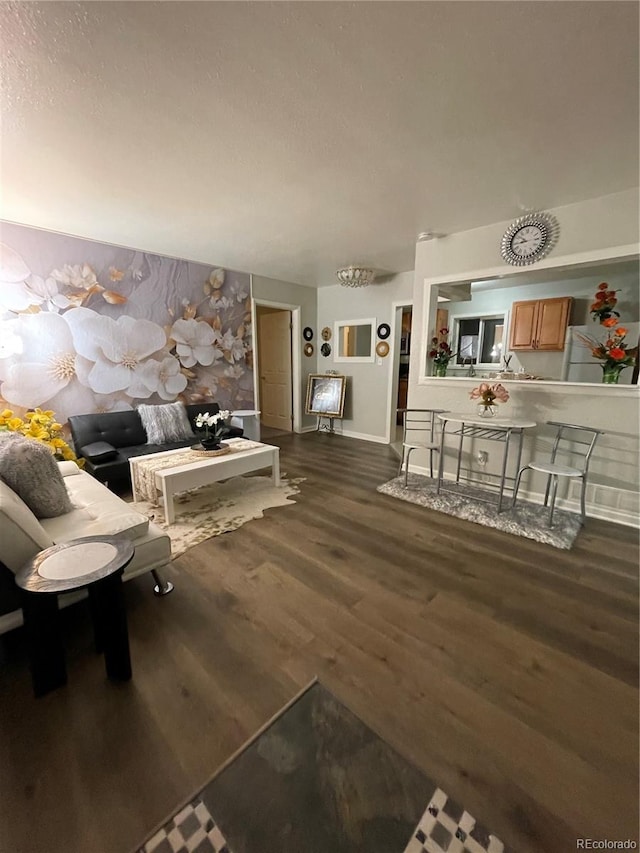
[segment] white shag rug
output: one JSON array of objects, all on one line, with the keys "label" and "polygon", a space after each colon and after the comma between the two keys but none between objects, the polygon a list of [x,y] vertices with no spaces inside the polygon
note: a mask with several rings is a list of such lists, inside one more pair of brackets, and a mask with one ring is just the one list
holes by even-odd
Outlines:
[{"label": "white shag rug", "polygon": [[207,539],[236,529],[251,520],[263,517],[265,509],[276,507],[282,507],[296,503],[291,498],[300,492],[299,485],[305,478],[300,478],[288,480],[281,476],[279,488],[274,487],[270,476],[237,476],[222,482],[218,482],[179,494],[174,498],[175,520],[169,527],[165,524],[163,508],[161,502],[156,506],[146,501],[137,502],[134,508],[163,529],[170,536],[173,559],[179,556],[189,548]]},{"label": "white shag rug", "polygon": [[[404,487],[404,474],[378,487],[377,491],[393,497],[508,533],[532,539],[562,549],[570,549],[580,529],[579,515],[556,509],[554,513],[553,528],[548,527],[548,508],[518,500],[514,509],[509,506],[510,498],[503,499],[503,512],[497,513],[497,494],[496,505],[473,499],[474,492],[486,496],[486,492],[465,484],[464,491],[468,494],[436,493],[436,481],[426,476],[409,473],[408,487]],[[455,484],[446,482],[448,490],[455,488]]]}]

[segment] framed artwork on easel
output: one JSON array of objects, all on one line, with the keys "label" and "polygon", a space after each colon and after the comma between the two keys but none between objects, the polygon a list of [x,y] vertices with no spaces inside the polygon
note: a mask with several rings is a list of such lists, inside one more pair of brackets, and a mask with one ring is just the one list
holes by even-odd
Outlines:
[{"label": "framed artwork on easel", "polygon": [[307,382],[307,387],[305,413],[311,415],[315,415],[333,418],[342,418],[343,414],[346,383],[346,377],[342,375],[322,374],[309,374]]}]

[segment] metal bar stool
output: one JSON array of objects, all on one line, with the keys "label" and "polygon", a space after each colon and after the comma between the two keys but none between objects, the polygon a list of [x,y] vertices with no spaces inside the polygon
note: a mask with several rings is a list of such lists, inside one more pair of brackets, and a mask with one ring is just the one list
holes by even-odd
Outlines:
[{"label": "metal bar stool", "polygon": [[[547,425],[557,427],[557,431],[549,461],[533,461],[520,468],[517,475],[513,495],[512,506],[515,506],[518,491],[522,475],[527,469],[547,474],[547,484],[545,492],[544,506],[550,506],[548,526],[552,527],[556,496],[559,477],[578,478],[582,480],[580,501],[581,509],[581,525],[583,525],[586,517],[585,498],[587,477],[591,456],[598,437],[605,432],[594,428],[556,422],[547,422]],[[556,458],[559,451],[572,457],[571,462],[577,456],[580,460],[576,467],[557,463]]]},{"label": "metal bar stool", "polygon": [[404,485],[408,486],[409,459],[412,452],[419,449],[428,451],[430,460],[430,475],[433,480],[433,454],[440,451],[440,441],[437,433],[441,426],[436,416],[445,412],[447,410],[425,409],[399,409],[403,416],[402,453],[397,477],[402,473],[403,465],[405,470]]}]

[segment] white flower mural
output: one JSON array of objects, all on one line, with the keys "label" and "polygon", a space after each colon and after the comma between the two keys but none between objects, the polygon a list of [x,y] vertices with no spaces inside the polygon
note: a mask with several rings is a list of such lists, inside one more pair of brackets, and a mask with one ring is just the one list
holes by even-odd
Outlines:
[{"label": "white flower mural", "polygon": [[32,304],[41,305],[45,305],[49,311],[57,312],[69,307],[73,304],[65,295],[59,292],[58,285],[55,279],[51,276],[45,278],[31,274],[25,283],[26,288],[32,299]]},{"label": "white flower mural", "polygon": [[128,316],[122,316],[116,321],[109,317],[102,316],[89,309],[76,308],[64,315],[71,327],[76,351],[94,363],[88,375],[88,384],[96,393],[107,394],[123,390],[131,397],[146,398],[157,389],[148,385],[151,374],[145,372],[144,363],[147,358],[166,346],[166,334],[162,328],[149,320],[137,320]]},{"label": "white flower mural", "polygon": [[57,314],[43,312],[35,314],[25,314],[10,322],[11,334],[18,335],[22,342],[22,352],[0,360],[0,380],[2,384],[2,396],[8,404],[25,408],[45,405],[54,410],[60,421],[64,422],[70,414],[93,411],[94,405],[94,396],[88,386],[88,374],[92,364],[76,352],[71,330],[64,317]]},{"label": "white flower mural", "polygon": [[211,326],[205,322],[192,319],[179,319],[173,325],[170,335],[172,339],[176,341],[176,351],[180,359],[181,364],[186,367],[191,367],[196,364],[209,365],[214,361],[215,355],[213,345],[215,336]]},{"label": "white flower mural", "polygon": [[61,270],[55,268],[51,274],[54,280],[68,287],[79,290],[87,290],[99,284],[95,272],[88,263],[74,265],[64,264]]},{"label": "white flower mural", "polygon": [[155,392],[164,400],[174,400],[187,386],[187,379],[180,371],[180,362],[173,356],[169,355],[160,361],[150,359],[145,362],[141,369],[140,377],[150,390]]},{"label": "white flower mural", "polygon": [[224,409],[247,408],[253,404],[250,322],[250,278],[245,274],[145,253],[4,222],[0,258],[0,403],[17,410],[43,406],[53,409],[61,423],[72,414],[131,409],[141,400],[156,404],[178,398],[186,403],[214,400]]},{"label": "white flower mural", "polygon": [[224,355],[227,361],[232,363],[244,359],[245,353],[245,346],[243,340],[232,333],[230,329],[222,336],[221,343]]},{"label": "white flower mural", "polygon": [[5,312],[16,312],[26,310],[32,303],[32,298],[26,286],[26,281],[32,273],[21,256],[8,245],[0,242],[0,308]]}]

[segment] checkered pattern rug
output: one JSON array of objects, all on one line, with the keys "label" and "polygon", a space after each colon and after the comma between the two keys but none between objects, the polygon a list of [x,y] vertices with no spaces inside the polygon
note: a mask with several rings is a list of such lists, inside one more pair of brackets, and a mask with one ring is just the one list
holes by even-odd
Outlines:
[{"label": "checkered pattern rug", "polygon": [[139,853],[232,853],[222,833],[202,800],[197,798],[186,806],[160,830],[140,849]]},{"label": "checkered pattern rug", "polygon": [[496,837],[489,834],[477,824],[474,818],[460,806],[449,798],[445,792],[438,788],[435,792],[406,848],[404,853],[504,853],[505,849],[503,843]]},{"label": "checkered pattern rug", "polygon": [[[490,834],[477,824],[474,818],[441,790],[437,788],[403,853],[505,853],[504,845],[497,837]],[[202,800],[198,798],[184,808],[143,846],[137,853],[233,853],[217,824]]]}]

